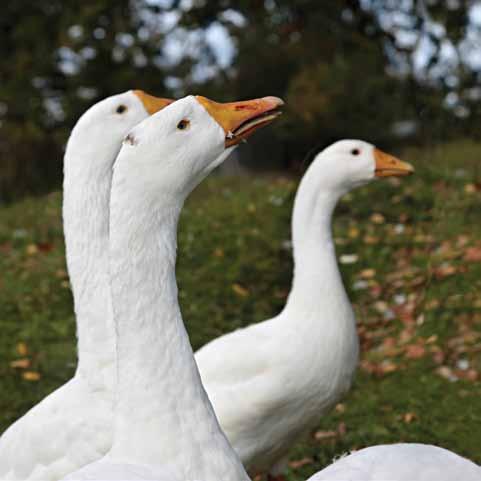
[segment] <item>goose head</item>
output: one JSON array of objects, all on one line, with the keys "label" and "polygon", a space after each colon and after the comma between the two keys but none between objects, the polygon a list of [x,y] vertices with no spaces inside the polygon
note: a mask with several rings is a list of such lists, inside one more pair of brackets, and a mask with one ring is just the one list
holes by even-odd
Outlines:
[{"label": "goose head", "polygon": [[371,144],[360,140],[341,140],[331,145],[318,154],[314,160],[313,167],[322,183],[323,189],[332,191],[341,195],[357,187],[365,184],[377,178],[392,176],[405,176],[414,173],[413,166],[395,157],[380,150]]},{"label": "goose head", "polygon": [[[79,169],[87,170],[93,168],[110,169],[119,151],[123,139],[130,129],[150,115],[156,113],[174,101],[170,99],[154,97],[141,90],[132,90],[106,98],[90,107],[79,119],[72,132],[67,145],[65,160],[66,165],[77,164]],[[88,162],[91,158],[92,162]]]},{"label": "goose head", "polygon": [[150,196],[154,198],[177,197],[185,198],[197,184],[203,180],[215,167],[222,163],[237,145],[261,127],[270,123],[279,115],[278,109],[283,103],[281,99],[270,97],[240,102],[218,103],[201,96],[188,96],[173,103],[133,128],[123,141],[122,149],[114,167],[118,178],[128,178],[128,184],[133,188],[138,190],[141,197]]}]

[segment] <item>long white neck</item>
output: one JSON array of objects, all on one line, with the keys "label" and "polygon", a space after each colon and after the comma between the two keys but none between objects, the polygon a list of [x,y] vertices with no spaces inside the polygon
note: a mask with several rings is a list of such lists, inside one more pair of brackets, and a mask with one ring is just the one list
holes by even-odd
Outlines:
[{"label": "long white neck", "polygon": [[300,317],[304,319],[330,319],[338,317],[342,318],[349,317],[354,319],[351,306],[344,287],[338,267],[332,235],[331,220],[336,204],[345,191],[322,184],[322,174],[316,171],[319,165],[312,165],[301,181],[294,204],[292,223],[292,233],[294,264],[294,272],[292,286],[284,312],[288,319],[293,318],[298,322]]},{"label": "long white neck", "polygon": [[67,147],[64,163],[63,217],[67,265],[74,298],[74,306],[77,324],[78,348],[78,364],[77,373],[93,385],[98,387],[113,383],[112,372],[114,368],[115,354],[115,340],[108,283],[108,264],[109,198],[111,182],[111,164],[105,161],[104,157],[109,156],[114,159],[118,149],[105,144],[99,150],[97,142],[90,143],[74,130]]},{"label": "long white neck", "polygon": [[179,308],[175,272],[177,223],[183,201],[156,206],[137,192],[129,192],[129,187],[122,181],[117,182],[115,173],[111,201],[110,246],[111,286],[117,335],[118,393],[113,447],[110,456],[115,459],[139,464],[162,465],[170,464],[186,480],[233,481],[247,481],[248,477],[235,453],[222,432],[202,384]]}]

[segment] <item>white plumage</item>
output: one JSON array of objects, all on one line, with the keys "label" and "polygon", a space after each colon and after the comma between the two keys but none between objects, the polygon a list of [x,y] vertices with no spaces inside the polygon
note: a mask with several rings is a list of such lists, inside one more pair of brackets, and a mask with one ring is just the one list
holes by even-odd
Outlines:
[{"label": "white plumage", "polygon": [[113,307],[117,338],[118,381],[112,447],[105,458],[67,476],[67,480],[146,479],[192,481],[248,481],[248,477],[240,461],[221,430],[214,412],[202,385],[178,304],[175,271],[177,222],[184,200],[191,191],[211,170],[225,159],[232,149],[226,147],[231,141],[225,137],[227,126],[247,120],[279,103],[278,99],[264,99],[251,103],[250,109],[214,105],[201,98],[188,97],[178,101],[134,128],[127,138],[115,163],[110,203],[109,266]]},{"label": "white plumage", "polygon": [[412,443],[414,444],[407,444],[379,445],[362,449],[338,460],[312,477],[307,481],[477,481],[481,480],[481,467],[462,457],[450,451],[436,446]]},{"label": "white plumage", "polygon": [[359,348],[354,315],[338,269],[331,230],[332,213],[339,198],[350,190],[381,175],[379,166],[385,161],[394,162],[399,168],[390,175],[410,173],[411,167],[361,141],[345,140],[331,146],[318,155],[303,177],[296,196],[292,220],[293,249],[295,268],[292,288],[285,308],[277,317],[228,334],[212,341],[198,351],[196,357],[201,377],[223,429],[250,473],[269,471],[274,475],[280,474],[286,466],[288,451],[301,436],[318,424],[320,417],[334,405],[350,387],[358,359]]},{"label": "white plumage", "polygon": [[123,137],[135,125],[155,110],[166,105],[168,101],[151,97],[139,91],[131,91],[105,99],[91,107],[79,120],[73,130],[67,146],[64,162],[64,188],[63,211],[67,263],[73,292],[77,325],[79,362],[74,378],[49,395],[6,430],[0,439],[0,480],[57,480],[66,474],[104,455],[110,447],[112,435],[113,388],[115,381],[115,336],[113,328],[107,275],[108,253],[108,210],[112,165],[119,151]]}]

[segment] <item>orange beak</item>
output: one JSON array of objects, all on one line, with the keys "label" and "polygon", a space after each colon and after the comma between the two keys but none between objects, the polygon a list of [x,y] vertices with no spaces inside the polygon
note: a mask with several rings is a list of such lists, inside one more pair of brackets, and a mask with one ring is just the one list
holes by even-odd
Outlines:
[{"label": "orange beak", "polygon": [[276,109],[285,104],[280,98],[274,97],[267,97],[245,101],[226,103],[219,103],[202,96],[195,96],[198,101],[216,121],[223,129],[226,135],[225,144],[226,148],[236,145],[254,133],[257,129],[270,123],[282,113]]},{"label": "orange beak", "polygon": [[380,150],[376,148],[374,149],[375,169],[375,177],[403,176],[411,175],[414,171],[414,167],[410,164],[402,161],[395,157]]},{"label": "orange beak", "polygon": [[141,90],[134,90],[133,93],[139,98],[148,114],[151,115],[162,109],[168,105],[174,102],[174,100],[165,98],[159,98],[148,94]]}]

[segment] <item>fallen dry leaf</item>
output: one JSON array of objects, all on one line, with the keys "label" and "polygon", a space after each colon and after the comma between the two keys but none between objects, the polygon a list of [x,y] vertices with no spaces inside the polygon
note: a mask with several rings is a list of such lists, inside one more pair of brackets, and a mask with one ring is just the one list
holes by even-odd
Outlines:
[{"label": "fallen dry leaf", "polygon": [[385,217],[380,213],[373,213],[370,217],[371,222],[377,224],[383,224],[385,221]]},{"label": "fallen dry leaf", "polygon": [[37,247],[40,252],[47,253],[54,249],[54,245],[51,243],[46,242],[44,243],[39,243],[38,242]]},{"label": "fallen dry leaf", "polygon": [[314,433],[314,439],[320,441],[318,440],[322,440],[334,438],[338,436],[338,432],[336,431],[318,431]]},{"label": "fallen dry leaf", "polygon": [[410,424],[413,420],[417,419],[417,415],[416,414],[411,412],[408,412],[403,415],[403,420],[406,424]]},{"label": "fallen dry leaf", "polygon": [[447,263],[443,263],[437,268],[436,268],[434,272],[437,278],[442,279],[446,277],[454,275],[457,271],[456,267],[452,265]]},{"label": "fallen dry leaf", "polygon": [[464,254],[463,258],[465,261],[472,262],[481,262],[481,246],[474,246],[476,247],[471,247],[467,248]]},{"label": "fallen dry leaf", "polygon": [[26,248],[26,253],[29,255],[34,255],[38,253],[39,251],[37,245],[33,244],[29,244]]},{"label": "fallen dry leaf", "polygon": [[26,358],[21,358],[23,359],[18,359],[10,362],[10,367],[14,368],[23,369],[30,367],[30,359]]},{"label": "fallen dry leaf", "polygon": [[244,287],[237,283],[233,283],[235,284],[232,284],[232,289],[235,293],[241,297],[246,297],[249,295],[249,291]]},{"label": "fallen dry leaf", "polygon": [[25,342],[21,341],[19,342],[18,342],[16,346],[16,350],[19,355],[23,357],[27,355],[28,353],[28,348]]},{"label": "fallen dry leaf", "polygon": [[22,377],[24,380],[31,381],[37,381],[41,378],[40,373],[33,371],[26,371],[22,373]]},{"label": "fallen dry leaf", "polygon": [[364,243],[370,245],[374,245],[378,243],[379,243],[380,239],[377,237],[369,235],[365,235],[363,239]]},{"label": "fallen dry leaf", "polygon": [[307,457],[306,457],[299,460],[291,461],[288,463],[289,467],[293,469],[297,469],[302,467],[313,463],[313,458]]},{"label": "fallen dry leaf", "polygon": [[359,229],[355,227],[350,227],[348,231],[348,237],[354,239],[358,237],[360,233]]},{"label": "fallen dry leaf", "polygon": [[405,357],[409,359],[419,359],[425,356],[426,351],[424,346],[419,344],[410,344],[412,345],[407,345],[405,348]]},{"label": "fallen dry leaf", "polygon": [[458,378],[453,372],[451,368],[447,366],[439,366],[441,367],[437,368],[435,372],[442,377],[452,382],[454,382],[458,380]]},{"label": "fallen dry leaf", "polygon": [[376,270],[371,268],[369,269],[365,269],[359,272],[358,277],[362,278],[363,279],[370,279],[374,278],[376,274]]}]

